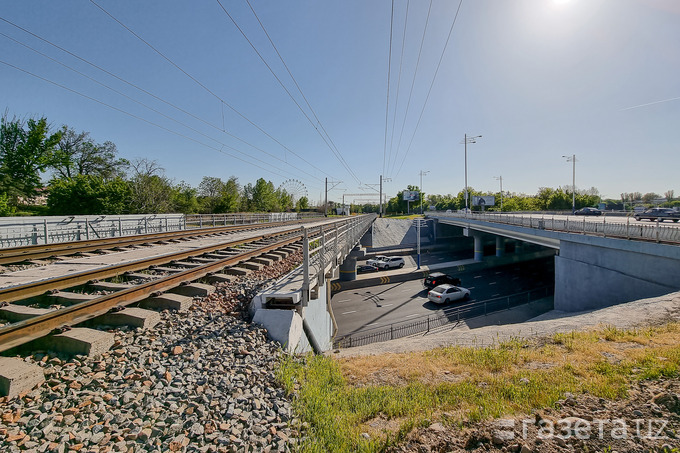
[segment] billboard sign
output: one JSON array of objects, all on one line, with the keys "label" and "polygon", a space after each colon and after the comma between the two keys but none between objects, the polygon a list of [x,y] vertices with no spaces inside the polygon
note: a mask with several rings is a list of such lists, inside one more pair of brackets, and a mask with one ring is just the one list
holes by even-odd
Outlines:
[{"label": "billboard sign", "polygon": [[403,193],[403,201],[407,201],[411,202],[418,201],[419,199],[419,192],[417,191],[411,191],[405,190]]},{"label": "billboard sign", "polygon": [[472,199],[472,206],[479,206],[483,207],[488,206],[494,206],[495,204],[495,196],[473,196]]}]

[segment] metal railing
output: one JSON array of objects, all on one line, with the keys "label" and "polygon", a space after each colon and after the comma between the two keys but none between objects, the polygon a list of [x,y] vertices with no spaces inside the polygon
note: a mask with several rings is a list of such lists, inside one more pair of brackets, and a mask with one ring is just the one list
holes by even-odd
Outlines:
[{"label": "metal railing", "polygon": [[334,339],[333,348],[345,348],[358,346],[401,338],[419,333],[428,332],[432,329],[463,320],[483,316],[496,312],[527,304],[552,295],[554,291],[552,285],[532,290],[507,296],[472,303],[462,306],[446,308],[435,315],[427,315],[417,319],[390,324],[389,326],[366,330]]},{"label": "metal railing", "polygon": [[0,248],[65,242],[160,232],[185,230],[184,215],[180,214],[165,214],[163,215],[81,216],[14,217],[0,218]]},{"label": "metal railing", "polygon": [[317,284],[322,287],[325,283],[326,275],[332,268],[340,265],[344,259],[359,242],[362,236],[366,233],[376,217],[376,213],[367,215],[353,216],[328,226],[320,226],[318,235],[313,238],[308,237],[308,229],[303,226],[303,263],[302,268],[303,278],[302,299],[304,305],[309,299],[309,291]]},{"label": "metal railing", "polygon": [[631,222],[631,217],[627,217],[626,222],[607,222],[607,215],[596,219],[578,218],[574,217],[558,218],[554,216],[530,216],[507,214],[477,213],[468,214],[462,213],[436,213],[431,215],[461,219],[479,220],[489,222],[546,230],[607,237],[680,244],[680,227],[665,225],[659,221],[642,223],[637,221]]},{"label": "metal railing", "polygon": [[298,213],[296,212],[287,212],[283,213],[236,213],[214,214],[208,214],[186,215],[186,224],[187,228],[196,228],[221,226],[276,222],[298,220],[309,218],[323,217],[323,213],[309,212]]}]

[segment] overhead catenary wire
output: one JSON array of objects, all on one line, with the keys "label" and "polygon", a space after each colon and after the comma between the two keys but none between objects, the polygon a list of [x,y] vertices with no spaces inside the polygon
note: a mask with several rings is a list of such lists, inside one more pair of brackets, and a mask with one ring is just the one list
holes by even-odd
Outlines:
[{"label": "overhead catenary wire", "polygon": [[[224,6],[220,0],[216,0],[222,10],[227,16],[238,30],[256,54],[274,77],[279,84],[312,126],[314,129],[341,164],[356,181],[361,184],[360,180],[349,166],[342,155],[336,147],[332,146],[329,141],[330,137],[324,136],[298,102],[268,63],[259,51],[233,17]],[[272,43],[270,38],[270,43]]]},{"label": "overhead catenary wire", "polygon": [[464,0],[460,0],[444,46],[441,53],[437,66],[431,81],[425,101],[422,108],[415,128],[413,132],[408,146],[401,163],[399,169],[395,175],[395,177],[398,175],[410,150],[417,131],[419,126],[433,87],[447,48],[453,31],[456,24],[463,1]]},{"label": "overhead catenary wire", "polygon": [[429,24],[432,6],[432,0],[430,0],[426,19],[420,44],[419,51],[409,93],[406,109],[403,118],[401,129],[393,163],[392,170],[389,171],[390,177],[398,157],[406,121],[410,107],[414,88],[419,68],[426,34]]},{"label": "overhead catenary wire", "polygon": [[385,170],[387,149],[387,143],[389,119],[389,110],[390,88],[391,70],[392,48],[393,33],[394,13],[394,0],[392,0],[391,5],[390,27],[389,48],[388,54],[387,87],[386,103],[385,124],[384,140],[383,161],[382,171],[381,174],[385,174]]},{"label": "overhead catenary wire", "polygon": [[266,131],[261,127],[215,93],[183,69],[177,64],[155,47],[145,40],[104,8],[93,0],[89,1],[109,17],[146,45],[165,60],[201,87],[207,92],[213,96],[225,105],[231,110],[246,121],[279,145],[322,173],[326,175],[328,174],[300,156]]},{"label": "overhead catenary wire", "polygon": [[[97,69],[127,85],[132,87],[149,96],[215,129],[222,132],[254,149],[267,155],[273,158],[282,161],[278,157],[256,146],[224,129],[219,127],[180,107],[121,77],[62,47],[0,16],[0,21],[2,21],[67,54],[88,65]],[[279,142],[276,142],[286,150],[290,152],[301,160],[325,175],[325,172],[312,164],[284,145]],[[322,180],[314,175],[314,179]]]},{"label": "overhead catenary wire", "polygon": [[[0,35],[52,61],[61,66],[66,68],[115,93],[162,116],[167,119],[187,128],[196,133],[204,137],[217,143],[223,147],[226,147],[240,154],[244,155],[265,165],[271,165],[271,164],[238,149],[224,143],[200,131],[189,125],[169,116],[158,110],[146,104],[87,75],[78,70],[67,65],[41,52],[36,49],[9,36],[4,33],[0,32]],[[314,176],[301,169],[297,168],[298,171],[301,171],[311,177],[320,181],[322,180]],[[286,162],[272,154],[272,157],[285,164]]]},{"label": "overhead catenary wire", "polygon": [[286,178],[286,176],[271,170],[265,168],[227,152],[209,145],[198,140],[176,131],[170,129],[127,111],[102,101],[56,82],[19,67],[3,60],[0,60],[0,63],[10,67],[41,80],[100,104],[114,110],[139,120],[173,134],[182,137],[206,147],[216,150],[233,158],[281,177]]}]

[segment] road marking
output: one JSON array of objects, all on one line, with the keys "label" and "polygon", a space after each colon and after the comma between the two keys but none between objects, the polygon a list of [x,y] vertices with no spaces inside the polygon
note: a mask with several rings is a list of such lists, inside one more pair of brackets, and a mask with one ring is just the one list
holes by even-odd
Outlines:
[{"label": "road marking", "polygon": [[475,280],[477,278],[482,278],[482,276],[480,275],[476,276],[474,276]]},{"label": "road marking", "polygon": [[365,325],[367,326],[374,326],[379,324],[377,323],[372,323],[370,324]]},{"label": "road marking", "polygon": [[354,313],[357,311],[355,310],[351,311],[350,311],[342,313],[342,315],[344,315]]},{"label": "road marking", "polygon": [[413,290],[410,289],[404,289],[399,292],[408,292]]},{"label": "road marking", "polygon": [[520,277],[515,277],[511,280],[516,280],[520,279]]},{"label": "road marking", "polygon": [[337,302],[342,302],[351,301],[351,299],[344,299],[340,300],[335,301]]},{"label": "road marking", "polygon": [[494,285],[498,283],[496,282],[493,282],[489,283],[489,285]]},{"label": "road marking", "polygon": [[381,304],[381,307],[386,307],[391,306],[394,304]]},{"label": "road marking", "polygon": [[410,314],[412,315],[408,315],[404,318],[408,318],[420,316],[422,315],[418,314]]},{"label": "road marking", "polygon": [[493,294],[491,297],[493,298],[494,297],[500,296],[500,294]]},{"label": "road marking", "polygon": [[496,271],[495,274],[497,275],[503,273],[500,271]]},{"label": "road marking", "polygon": [[470,290],[475,289],[475,287],[473,286],[466,288]]}]

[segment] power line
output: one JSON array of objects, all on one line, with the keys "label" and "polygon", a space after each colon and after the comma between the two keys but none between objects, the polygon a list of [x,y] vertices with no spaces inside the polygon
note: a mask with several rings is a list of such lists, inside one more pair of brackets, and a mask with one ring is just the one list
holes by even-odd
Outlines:
[{"label": "power line", "polygon": [[429,25],[429,19],[431,12],[432,4],[432,0],[430,0],[426,20],[421,39],[419,51],[413,76],[408,99],[407,104],[406,110],[403,119],[399,139],[395,156],[394,165],[396,162],[401,144],[403,133],[411,102],[414,86],[418,71],[427,29]]},{"label": "power line", "polygon": [[[304,94],[296,79],[293,75],[265,27],[251,4],[249,0],[246,1],[258,23],[265,34],[270,43],[293,82],[321,129],[335,150],[342,156],[340,152],[330,136],[321,122],[313,108]],[[356,181],[361,182],[355,177]]]},{"label": "power line", "polygon": [[[219,141],[200,131],[178,120],[167,115],[160,111],[109,86],[49,56],[28,45],[17,40],[1,32],[0,35],[62,66],[97,84],[106,88],[115,93],[152,111],[178,124],[187,128],[200,135],[221,145],[266,165],[272,165],[268,163],[244,152]],[[320,181],[320,179],[302,170],[298,169],[309,176]],[[271,156],[285,164],[286,162],[273,155]]]},{"label": "power line", "polygon": [[385,173],[385,165],[387,149],[387,141],[389,118],[389,107],[390,89],[391,69],[392,47],[393,32],[394,12],[394,0],[392,0],[391,9],[390,32],[389,46],[388,61],[387,84],[387,92],[386,107],[385,124],[384,145],[382,173]]},{"label": "power line", "polygon": [[319,130],[309,116],[300,105],[280,79],[239,25],[223,5],[220,0],[216,0],[223,11],[231,21],[267,68],[305,117],[322,139],[327,146],[339,161],[355,180],[360,184],[360,181],[353,172],[340,153],[331,146],[327,139]]},{"label": "power line", "polygon": [[[404,18],[404,26],[402,36],[402,40],[400,56],[399,71],[397,85],[393,119],[391,130],[390,147],[390,151],[387,163],[387,167],[389,168],[392,155],[395,127],[398,109],[400,92],[400,85],[402,73],[403,65],[403,60],[405,45],[405,40],[407,32],[408,17],[410,4],[410,0],[407,0],[406,10]],[[395,157],[396,160],[396,154]]]},{"label": "power line", "polygon": [[178,65],[148,42],[141,37],[101,6],[93,0],[89,1],[113,20],[146,45],[169,63],[180,71],[221,102],[242,118],[285,149],[322,173],[326,174],[325,172],[304,159],[292,150],[284,145],[254,122],[243,114],[188,73]]},{"label": "power line", "polygon": [[[231,137],[247,145],[254,149],[282,162],[287,163],[276,156],[270,153],[219,127],[176,105],[154,94],[91,62],[68,50],[28,30],[0,16],[0,20],[26,33],[47,44],[60,50],[84,63],[97,69],[127,85],[132,87],[169,106]],[[322,173],[327,174],[279,142],[277,143],[303,161]],[[310,176],[320,181],[321,179],[315,176]],[[309,173],[303,171],[304,173],[309,175]],[[223,112],[222,108],[222,116],[224,119]]]},{"label": "power line", "polygon": [[409,152],[419,126],[433,87],[447,48],[454,28],[463,2],[463,0],[460,0],[458,7],[448,34],[447,38],[434,74],[424,103],[420,113],[419,117],[403,159],[395,176],[398,175]]},{"label": "power line", "polygon": [[51,80],[43,77],[24,69],[7,62],[0,60],[0,63],[32,76],[63,89],[105,106],[109,108],[139,120],[173,134],[182,137],[206,147],[213,149],[248,164],[259,168],[263,170],[277,175],[286,179],[286,176],[265,168],[246,160],[239,158],[239,157],[204,143],[186,135],[170,129],[134,114],[114,106]]}]

